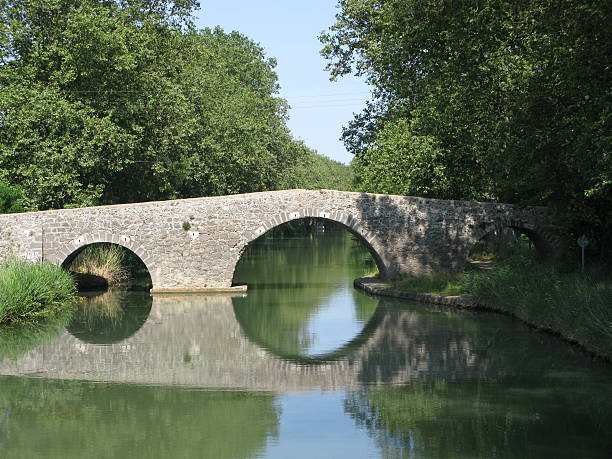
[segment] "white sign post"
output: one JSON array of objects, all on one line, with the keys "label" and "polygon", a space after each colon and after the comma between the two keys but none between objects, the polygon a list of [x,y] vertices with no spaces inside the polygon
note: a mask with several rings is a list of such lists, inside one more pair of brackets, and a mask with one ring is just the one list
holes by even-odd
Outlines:
[{"label": "white sign post", "polygon": [[582,257],[582,272],[584,272],[585,262],[585,249],[588,245],[590,241],[589,240],[585,235],[583,235],[577,239],[577,244],[581,247]]}]

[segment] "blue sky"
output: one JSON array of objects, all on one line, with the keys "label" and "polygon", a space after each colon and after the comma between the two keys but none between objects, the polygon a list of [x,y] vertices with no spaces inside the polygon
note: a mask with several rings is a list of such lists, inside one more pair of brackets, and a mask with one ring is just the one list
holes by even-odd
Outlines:
[{"label": "blue sky", "polygon": [[329,82],[329,75],[324,69],[326,62],[318,53],[322,47],[316,36],[333,24],[336,11],[336,0],[293,1],[287,0],[200,0],[202,8],[197,13],[197,23],[198,28],[220,26],[226,31],[237,30],[261,45],[269,56],[278,59],[277,71],[281,88],[281,96],[287,99],[292,107],[288,124],[295,138],[303,140],[308,146],[333,159],[348,163],[352,158],[340,140],[342,126],[353,118],[353,114],[361,111],[369,94],[369,88],[363,81],[351,76],[342,78],[336,82]]}]

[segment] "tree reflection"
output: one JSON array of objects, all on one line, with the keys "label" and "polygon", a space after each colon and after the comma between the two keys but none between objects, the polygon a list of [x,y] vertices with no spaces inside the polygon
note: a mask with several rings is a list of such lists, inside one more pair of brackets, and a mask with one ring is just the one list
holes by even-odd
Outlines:
[{"label": "tree reflection", "polygon": [[[446,457],[463,458],[486,457],[598,457],[608,448],[606,434],[611,426],[609,391],[602,382],[600,394],[591,393],[590,399],[575,385],[521,380],[508,381],[504,384],[492,384],[482,381],[465,382],[440,380],[424,382],[415,382],[402,387],[380,387],[349,393],[345,401],[345,410],[358,424],[367,428],[387,458],[406,457]],[[601,402],[608,408],[607,414],[593,412]],[[572,416],[566,415],[570,406]]]},{"label": "tree reflection", "polygon": [[146,458],[195,457],[222,459],[244,459],[261,456],[269,438],[278,436],[279,409],[273,396],[265,393],[227,392],[210,392],[167,388],[101,384],[0,377],[0,449],[3,457],[52,458],[115,457]]}]

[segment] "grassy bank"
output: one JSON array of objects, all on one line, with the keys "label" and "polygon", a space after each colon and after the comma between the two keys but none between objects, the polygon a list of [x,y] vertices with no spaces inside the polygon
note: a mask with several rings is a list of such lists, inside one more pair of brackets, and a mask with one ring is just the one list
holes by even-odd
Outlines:
[{"label": "grassy bank", "polygon": [[392,284],[391,289],[402,290],[422,293],[433,293],[451,295],[469,294],[473,296],[478,303],[495,310],[513,315],[536,327],[557,333],[567,339],[578,343],[591,352],[612,359],[612,277],[609,271],[602,268],[593,267],[585,272],[567,272],[558,267],[541,265],[529,258],[518,255],[501,261],[495,269],[470,271],[462,275],[454,276],[441,274],[425,277],[408,279]]},{"label": "grassy bank", "polygon": [[76,287],[73,278],[61,268],[49,263],[33,263],[21,260],[12,260],[0,266],[0,324],[23,322],[53,315],[72,306],[76,298]]}]

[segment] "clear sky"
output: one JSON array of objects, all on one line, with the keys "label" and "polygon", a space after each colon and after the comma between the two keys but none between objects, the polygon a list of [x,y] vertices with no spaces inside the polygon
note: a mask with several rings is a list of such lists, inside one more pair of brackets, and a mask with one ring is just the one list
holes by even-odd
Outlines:
[{"label": "clear sky", "polygon": [[324,70],[326,62],[319,53],[322,46],[316,37],[334,23],[336,11],[336,0],[311,0],[307,1],[287,0],[200,0],[202,9],[197,13],[197,23],[198,28],[221,26],[226,32],[239,31],[261,45],[269,56],[278,59],[277,72],[281,89],[280,95],[286,99],[292,107],[288,124],[295,138],[303,140],[308,146],[333,159],[346,163],[350,162],[352,158],[340,140],[342,126],[353,118],[353,114],[362,110],[369,95],[368,86],[361,80],[351,76],[344,77],[336,82],[329,82],[329,73]]}]

